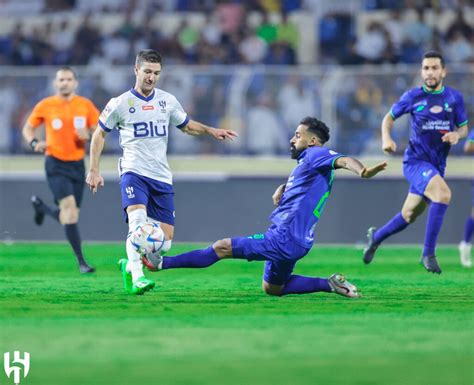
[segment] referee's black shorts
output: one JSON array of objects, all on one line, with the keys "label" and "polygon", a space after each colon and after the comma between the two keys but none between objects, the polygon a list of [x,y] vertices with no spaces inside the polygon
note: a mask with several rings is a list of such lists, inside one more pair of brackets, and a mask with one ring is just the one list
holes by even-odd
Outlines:
[{"label": "referee's black shorts", "polygon": [[73,195],[75,198],[77,206],[80,207],[82,200],[85,182],[85,166],[83,160],[75,161],[63,161],[51,156],[45,156],[45,168],[47,180],[56,202],[58,204],[60,200],[68,196]]}]

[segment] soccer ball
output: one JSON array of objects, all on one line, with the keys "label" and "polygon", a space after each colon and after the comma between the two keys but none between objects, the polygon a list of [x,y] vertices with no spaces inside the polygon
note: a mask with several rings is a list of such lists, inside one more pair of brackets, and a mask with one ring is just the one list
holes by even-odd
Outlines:
[{"label": "soccer ball", "polygon": [[159,252],[162,248],[164,244],[165,240],[164,234],[162,230],[158,224],[154,223],[147,223],[139,227],[130,234],[129,238],[131,243],[137,252],[142,255],[145,254],[154,254]]}]

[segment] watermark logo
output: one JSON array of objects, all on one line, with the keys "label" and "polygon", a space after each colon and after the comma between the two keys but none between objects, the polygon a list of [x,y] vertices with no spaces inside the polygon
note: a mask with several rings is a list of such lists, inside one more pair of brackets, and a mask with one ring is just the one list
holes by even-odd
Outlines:
[{"label": "watermark logo", "polygon": [[13,361],[10,360],[10,352],[4,353],[4,369],[6,374],[9,379],[13,372],[13,380],[16,385],[20,384],[20,376],[22,368],[23,370],[23,378],[26,378],[29,372],[30,366],[30,354],[25,351],[22,359],[19,351],[14,351],[13,357]]}]

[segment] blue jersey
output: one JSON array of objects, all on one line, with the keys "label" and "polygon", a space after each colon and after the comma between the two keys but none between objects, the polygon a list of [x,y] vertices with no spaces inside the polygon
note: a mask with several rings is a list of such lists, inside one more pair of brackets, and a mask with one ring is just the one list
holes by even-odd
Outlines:
[{"label": "blue jersey", "polygon": [[454,131],[456,127],[462,127],[468,123],[462,94],[458,91],[449,87],[444,87],[439,91],[431,92],[424,87],[419,87],[410,90],[404,93],[398,102],[393,105],[390,112],[393,119],[397,119],[404,114],[410,113],[411,117],[411,133],[409,143],[405,152],[404,161],[415,160],[422,160],[430,163],[438,169],[443,176],[446,164],[446,159],[450,149],[450,144],[441,141],[442,136],[447,132]]},{"label": "blue jersey", "polygon": [[278,206],[271,215],[270,219],[276,227],[276,231],[285,231],[297,244],[310,249],[314,241],[314,228],[319,219],[329,195],[332,187],[335,160],[343,155],[323,147],[308,147],[297,159],[297,165],[293,170],[288,179],[285,191],[281,198]]}]

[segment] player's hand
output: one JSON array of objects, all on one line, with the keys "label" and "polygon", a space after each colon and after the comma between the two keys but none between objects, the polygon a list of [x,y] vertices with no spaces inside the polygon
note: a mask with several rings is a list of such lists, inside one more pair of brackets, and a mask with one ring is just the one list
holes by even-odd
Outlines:
[{"label": "player's hand", "polygon": [[34,150],[34,152],[44,153],[47,147],[46,142],[44,141],[38,141],[35,146],[33,150]]},{"label": "player's hand", "polygon": [[383,162],[378,164],[372,167],[365,167],[361,170],[360,175],[361,178],[370,178],[374,176],[380,172],[381,171],[385,170],[387,166],[387,162]]},{"label": "player's hand", "polygon": [[212,136],[216,139],[219,140],[223,140],[227,139],[232,140],[237,137],[238,137],[238,135],[235,131],[228,129],[212,129],[214,130],[210,131]]},{"label": "player's hand", "polygon": [[90,139],[90,131],[87,129],[76,129],[76,134],[80,140],[82,140],[86,141]]},{"label": "player's hand", "polygon": [[94,194],[98,191],[98,187],[103,187],[104,185],[104,180],[102,176],[98,173],[93,171],[89,171],[86,178],[86,183],[89,187],[90,191]]},{"label": "player's hand", "polygon": [[449,132],[445,134],[444,134],[441,139],[442,139],[442,142],[448,143],[452,145],[454,145],[458,143],[459,141],[459,133],[457,132]]},{"label": "player's hand", "polygon": [[386,153],[390,153],[388,154],[395,153],[397,149],[397,147],[396,142],[392,139],[391,138],[387,138],[382,140],[382,150]]},{"label": "player's hand", "polygon": [[279,186],[278,186],[272,196],[273,204],[276,206],[278,206],[281,198],[285,190],[286,186],[287,185],[283,184]]}]

